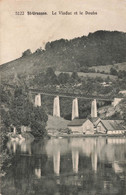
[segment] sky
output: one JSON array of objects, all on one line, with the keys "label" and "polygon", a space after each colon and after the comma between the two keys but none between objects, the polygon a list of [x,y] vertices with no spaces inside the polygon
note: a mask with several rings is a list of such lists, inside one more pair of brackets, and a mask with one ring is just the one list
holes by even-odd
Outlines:
[{"label": "sky", "polygon": [[[0,60],[0,64],[6,63],[15,59],[21,57],[23,51],[29,49],[33,52],[38,48],[42,47],[43,48],[48,41],[52,41],[63,38],[66,39],[72,39],[76,37],[80,37],[84,35],[88,35],[88,33],[97,31],[98,30],[107,30],[114,31],[114,30],[126,32],[126,0],[0,0]],[[42,16],[34,15],[27,15],[27,11],[43,12],[47,12],[48,15],[40,15]],[[72,12],[72,15],[68,15],[66,16],[58,14],[59,11],[67,11]],[[85,15],[85,11],[92,12],[97,12],[97,15]],[[25,15],[17,15],[14,13],[19,11],[23,11]],[[58,15],[52,15],[52,11],[57,12],[57,14]],[[84,15],[79,15],[80,10]],[[77,12],[78,14],[74,16],[74,12]]]}]

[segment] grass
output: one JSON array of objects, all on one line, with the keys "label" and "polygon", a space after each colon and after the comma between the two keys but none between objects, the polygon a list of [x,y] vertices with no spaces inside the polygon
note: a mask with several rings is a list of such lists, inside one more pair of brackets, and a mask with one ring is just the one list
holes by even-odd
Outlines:
[{"label": "grass", "polygon": [[126,62],[122,62],[124,63],[120,63],[112,65],[98,66],[93,66],[88,69],[93,69],[97,72],[98,71],[103,72],[104,71],[106,73],[110,73],[110,69],[113,68],[114,68],[118,71],[121,70],[123,70],[121,71],[126,70]]},{"label": "grass", "polygon": [[[114,76],[109,74],[95,73],[90,73],[78,72],[78,76],[81,77],[89,77],[93,78],[100,77],[104,79],[107,79],[109,75],[110,80],[111,79],[114,80],[118,77],[116,76]],[[61,72],[59,71],[55,71],[55,74],[58,76]],[[63,72],[64,73],[68,73],[71,77],[72,72]]]},{"label": "grass", "polygon": [[67,127],[67,125],[70,121],[64,119],[60,117],[57,117],[49,115],[48,118],[48,120],[46,128],[47,130],[50,129],[54,129],[56,130],[59,129],[57,130],[62,129],[66,129]]}]

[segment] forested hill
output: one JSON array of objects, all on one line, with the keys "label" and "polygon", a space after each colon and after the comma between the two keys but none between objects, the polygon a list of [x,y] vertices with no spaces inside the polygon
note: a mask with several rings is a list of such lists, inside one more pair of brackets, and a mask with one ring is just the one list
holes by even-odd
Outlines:
[{"label": "forested hill", "polygon": [[23,52],[22,57],[18,59],[0,66],[1,73],[6,73],[10,74],[15,72],[20,73],[31,74],[42,71],[48,67],[52,67],[56,70],[63,71],[83,71],[85,67],[89,67],[93,66],[113,64],[124,62],[126,61],[126,33],[115,31],[112,32],[108,31],[98,31],[91,34],[90,32],[88,36],[84,36],[70,40],[62,39],[47,43],[44,50],[38,49],[32,54],[29,48],[27,51]]}]

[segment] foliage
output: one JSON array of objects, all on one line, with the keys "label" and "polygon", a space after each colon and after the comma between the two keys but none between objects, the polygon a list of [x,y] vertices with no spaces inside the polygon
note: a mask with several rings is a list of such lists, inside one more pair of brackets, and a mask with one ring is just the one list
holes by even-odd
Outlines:
[{"label": "foliage", "polygon": [[70,77],[69,74],[65,73],[60,73],[58,77],[58,80],[60,84],[65,84],[70,81]]},{"label": "foliage", "polygon": [[[122,89],[124,88],[125,90],[125,81],[124,83],[123,80],[116,79],[118,80],[112,80],[108,77],[105,79],[98,77],[93,78],[87,77],[79,77],[77,73],[78,72],[73,72],[71,76],[66,73],[61,73],[57,76],[55,75],[57,78],[59,84],[58,85],[54,85],[50,84],[53,83],[50,76],[50,83],[47,82],[46,77],[46,71],[44,74],[42,73],[33,81],[35,82],[39,89],[40,85],[42,89],[47,92],[55,92],[68,95],[78,95],[76,94],[83,95],[88,97],[90,96],[94,96],[99,97],[97,96],[107,97],[111,97],[117,96],[118,92]],[[60,101],[61,112],[61,116],[66,119],[71,120],[72,100],[70,99],[61,98]],[[84,99],[84,101],[79,100],[79,114],[80,118],[85,118],[90,115],[91,109],[91,102],[87,101],[87,103]],[[52,115],[53,105],[53,97],[48,97],[43,96],[43,104],[45,104],[47,109],[48,114]],[[54,74],[54,72],[51,67],[48,75],[51,74],[49,73]],[[106,82],[107,86],[103,86],[103,82]]]},{"label": "foliage", "polygon": [[39,86],[43,87],[49,85],[60,85],[60,84],[62,85],[70,83],[74,83],[79,82],[81,81],[80,77],[79,77],[77,72],[72,72],[72,75],[71,76],[67,73],[62,72],[57,76],[54,71],[53,68],[49,67],[47,68],[45,73],[41,72],[42,73],[37,74],[31,83],[32,86],[36,86],[41,87]]},{"label": "foliage", "polygon": [[120,105],[119,103],[122,115],[124,122],[125,126],[126,124],[126,98],[124,98],[120,103]]},{"label": "foliage", "polygon": [[124,79],[125,77],[126,79],[126,71],[123,70],[122,72],[121,69],[118,73],[118,78]]},{"label": "foliage", "polygon": [[1,84],[0,87],[0,99],[2,104],[9,104],[10,102],[11,93],[6,87],[4,84]]},{"label": "foliage", "polygon": [[31,55],[32,53],[30,49],[28,49],[22,53],[22,57],[25,57]]},{"label": "foliage", "polygon": [[6,146],[8,140],[6,134],[7,136],[7,130],[2,121],[1,120],[0,135],[1,140],[0,143],[0,152],[1,150],[0,157],[0,177],[5,175],[6,173],[6,169],[10,167],[11,163],[12,156],[10,155],[12,154],[8,154]]},{"label": "foliage", "polygon": [[[118,63],[126,61],[126,55],[125,57],[126,49],[126,34],[124,33],[119,32],[115,31],[114,32],[104,31],[98,31],[94,33],[90,33],[87,37],[85,36],[68,41],[62,39],[57,41],[49,42],[46,44],[45,48],[45,52],[47,63],[50,62],[50,66],[52,66],[58,69],[65,71],[71,71],[72,69],[80,71],[85,70],[87,69],[83,68],[84,67],[88,67],[101,65],[105,65],[109,64]],[[49,59],[50,57],[52,58],[53,56],[53,60]],[[60,66],[59,68],[59,64],[60,62]]]},{"label": "foliage", "polygon": [[71,78],[74,80],[79,81],[80,80],[78,75],[77,72],[72,72]]},{"label": "foliage", "polygon": [[27,87],[23,85],[24,86],[16,86],[14,92],[14,93],[11,98],[10,105],[9,103],[8,109],[1,108],[1,114],[2,121],[4,125],[8,130],[11,126],[15,126],[19,133],[22,125],[31,127],[32,129],[32,134],[34,134],[36,136],[41,136],[41,137],[45,135],[45,129],[46,123],[48,118],[45,112],[44,108],[40,107],[33,107],[35,106],[31,103],[28,91],[27,92]]},{"label": "foliage", "polygon": [[45,129],[46,123],[48,119],[47,115],[45,113],[44,109],[41,107],[33,107],[32,113],[31,113],[30,117],[30,121],[31,133],[36,137],[44,137],[46,135],[46,131]]},{"label": "foliage", "polygon": [[47,68],[45,76],[46,82],[52,84],[58,84],[57,76],[55,75],[54,70],[50,67],[48,68]]},{"label": "foliage", "polygon": [[113,75],[118,75],[118,73],[116,69],[115,68],[111,68],[110,70],[110,74]]},{"label": "foliage", "polygon": [[18,130],[19,129],[21,125],[28,126],[30,123],[29,117],[31,113],[32,106],[33,106],[31,102],[30,104],[28,93],[24,91],[26,90],[21,87],[19,87],[17,86],[14,92],[14,96],[12,97],[11,104],[9,110],[9,114],[11,122],[11,124],[15,126]]},{"label": "foliage", "polygon": [[9,111],[5,111],[2,107],[1,112],[1,120],[5,127],[6,128],[8,129],[10,127],[11,123],[10,114],[9,116]]},{"label": "foliage", "polygon": [[35,53],[40,54],[43,52],[44,52],[44,49],[43,51],[41,47],[39,48],[35,51]]},{"label": "foliage", "polygon": [[71,134],[72,132],[72,130],[68,128],[64,128],[66,129],[60,129],[57,131],[61,134]]},{"label": "foliage", "polygon": [[51,67],[56,70],[65,72],[76,71],[82,71],[86,72],[86,69],[93,66],[97,66],[120,63],[126,61],[126,33],[114,31],[115,32],[105,31],[96,31],[98,32],[91,33],[87,36],[84,36],[70,40],[65,40],[63,39],[50,42],[45,45],[45,50],[38,49],[38,51],[32,54],[29,49],[23,52],[23,57],[16,60],[11,63],[7,63],[0,67],[0,70],[3,71],[2,77],[5,79],[6,75],[12,76],[13,73],[16,72],[20,74],[26,74],[26,76],[31,74],[35,75],[36,72],[41,73],[39,72],[44,72],[47,67]]},{"label": "foliage", "polygon": [[54,85],[58,84],[58,79],[53,69],[54,68],[48,67],[46,70],[46,72],[41,72],[35,76],[35,77],[31,83],[32,86],[35,85],[43,87],[43,86],[48,85]]}]

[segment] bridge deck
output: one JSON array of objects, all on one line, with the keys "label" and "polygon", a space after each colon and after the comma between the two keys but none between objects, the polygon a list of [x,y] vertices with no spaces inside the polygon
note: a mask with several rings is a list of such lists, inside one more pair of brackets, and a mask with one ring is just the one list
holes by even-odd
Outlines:
[{"label": "bridge deck", "polygon": [[76,94],[66,94],[62,93],[62,95],[60,92],[60,94],[57,92],[45,92],[41,90],[31,89],[30,88],[30,92],[33,94],[38,94],[38,93],[42,95],[49,96],[55,96],[53,97],[57,96],[65,98],[73,98],[71,99],[76,98],[80,99],[91,100],[96,99],[102,101],[113,101],[114,98],[110,97],[106,97],[96,96],[91,96],[89,97],[88,95]]}]

